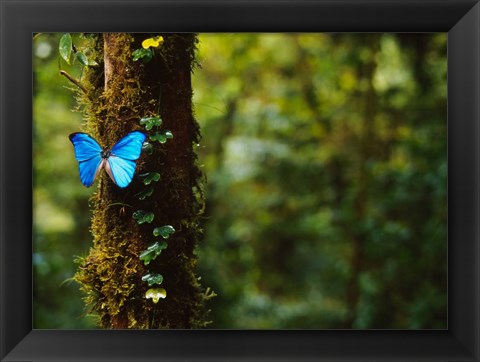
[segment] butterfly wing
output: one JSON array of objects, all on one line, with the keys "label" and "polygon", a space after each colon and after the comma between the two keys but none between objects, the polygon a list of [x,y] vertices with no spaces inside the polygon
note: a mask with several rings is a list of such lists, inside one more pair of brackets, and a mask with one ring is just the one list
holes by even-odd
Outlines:
[{"label": "butterfly wing", "polygon": [[139,131],[135,131],[130,133],[115,144],[111,151],[111,155],[108,159],[107,163],[105,164],[107,172],[115,183],[120,187],[123,188],[129,185],[132,180],[135,171],[136,165],[135,161],[140,157],[142,146],[146,138],[145,134]]},{"label": "butterfly wing", "polygon": [[85,161],[79,161],[79,170],[81,182],[87,187],[90,187],[93,183],[104,164],[106,161],[99,156]]},{"label": "butterfly wing", "polygon": [[146,135],[139,131],[135,131],[129,133],[114,145],[111,151],[113,155],[124,159],[133,161],[137,160],[140,156],[142,148],[143,143],[146,139]]},{"label": "butterfly wing", "polygon": [[132,180],[135,171],[136,165],[135,161],[129,160],[114,156],[110,156],[107,161],[105,165],[107,173],[109,174],[111,178],[119,187],[123,188],[129,185]]},{"label": "butterfly wing", "polygon": [[101,152],[102,150],[99,144],[90,136],[87,133],[77,133],[70,134],[69,137],[74,147],[75,157],[79,164],[79,170],[81,182],[87,187],[90,187],[93,183],[100,170],[104,163],[101,157]]},{"label": "butterfly wing", "polygon": [[100,146],[92,137],[85,133],[77,132],[78,133],[73,133],[68,136],[70,140],[74,146],[75,156],[78,161],[84,161],[92,158],[96,156],[100,156],[102,149]]}]

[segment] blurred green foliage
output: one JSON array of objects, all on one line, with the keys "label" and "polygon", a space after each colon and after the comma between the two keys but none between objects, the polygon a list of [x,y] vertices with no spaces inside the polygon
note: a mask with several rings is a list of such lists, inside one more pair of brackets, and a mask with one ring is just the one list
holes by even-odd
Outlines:
[{"label": "blurred green foliage", "polygon": [[201,65],[194,78],[196,115],[202,127],[203,141],[198,149],[208,178],[204,244],[199,253],[203,285],[211,286],[218,295],[211,303],[212,328],[446,328],[447,252],[446,224],[447,146],[446,98],[446,34],[224,34],[201,36],[198,58]]},{"label": "blurred green foliage", "polygon": [[[204,139],[195,147],[205,176],[207,204],[203,221],[204,239],[198,253],[202,284],[211,287],[217,295],[209,304],[212,328],[447,328],[447,197],[446,34],[201,34],[197,55],[199,66],[193,74],[194,106]],[[95,191],[82,187],[68,134],[81,130],[82,112],[71,112],[76,107],[71,82],[58,74],[61,67],[81,81],[81,66],[69,65],[59,56],[58,43],[62,34],[42,34],[34,39],[34,328],[93,328],[92,320],[86,317],[78,286],[67,281],[75,273],[74,257],[86,254],[91,242],[88,197]],[[75,34],[72,40],[81,47],[85,39]]]},{"label": "blurred green foliage", "polygon": [[[34,281],[33,290],[33,328],[92,328],[94,324],[91,318],[86,317],[81,294],[76,284],[70,280],[76,269],[75,259],[80,256],[85,256],[91,243],[90,224],[90,213],[88,199],[93,190],[84,188],[79,182],[78,168],[68,135],[81,129],[82,117],[81,112],[75,112],[76,106],[73,90],[75,86],[59,73],[60,69],[66,70],[74,77],[81,79],[81,66],[69,66],[59,55],[59,40],[62,34],[39,34],[33,40],[33,81],[34,93],[33,116],[33,169],[34,205],[33,215],[34,225],[33,252]],[[74,39],[79,46],[85,40],[77,35]]]}]

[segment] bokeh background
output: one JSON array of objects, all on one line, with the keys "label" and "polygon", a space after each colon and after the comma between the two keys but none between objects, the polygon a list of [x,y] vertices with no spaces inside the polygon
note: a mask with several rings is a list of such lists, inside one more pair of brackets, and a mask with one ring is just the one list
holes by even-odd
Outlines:
[{"label": "bokeh background", "polygon": [[[206,209],[203,221],[203,240],[198,250],[200,282],[218,295],[209,302],[211,328],[288,329],[352,328],[357,329],[447,329],[447,34],[200,34],[197,55],[198,66],[193,73],[194,108],[204,139],[195,147],[205,178]],[[91,244],[89,198],[95,189],[82,187],[68,134],[82,129],[82,109],[77,109],[70,82],[58,74],[61,67],[81,80],[81,67],[71,67],[59,61],[58,42],[61,34],[41,34],[33,40],[34,110],[33,114],[34,180],[34,230],[33,247],[34,287],[34,328],[94,328],[94,319],[85,314],[79,287],[70,279],[76,270],[75,258],[86,254]]]}]

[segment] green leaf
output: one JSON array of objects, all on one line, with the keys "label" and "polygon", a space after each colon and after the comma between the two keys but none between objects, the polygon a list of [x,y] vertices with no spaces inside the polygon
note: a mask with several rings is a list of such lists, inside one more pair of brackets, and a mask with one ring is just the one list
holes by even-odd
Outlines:
[{"label": "green leaf", "polygon": [[82,65],[86,67],[87,66],[95,66],[99,64],[93,60],[89,60],[85,54],[83,52],[77,51],[74,55],[74,64],[76,60],[77,61]]},{"label": "green leaf", "polygon": [[156,304],[159,300],[160,299],[165,299],[167,295],[166,290],[162,288],[151,288],[146,291],[145,296],[148,299],[152,299],[152,301]]},{"label": "green leaf", "polygon": [[59,44],[59,52],[62,58],[69,64],[70,64],[70,59],[72,51],[72,38],[70,34],[69,33],[65,33],[60,39]]},{"label": "green leaf", "polygon": [[151,245],[145,250],[140,253],[139,259],[144,262],[144,265],[147,265],[158,256],[161,254],[162,250],[166,249],[169,245],[167,243],[163,241],[159,242],[157,241]]},{"label": "green leaf", "polygon": [[154,126],[161,126],[162,122],[162,120],[160,117],[156,116],[154,117],[145,117],[141,119],[140,120],[140,124],[144,126],[147,131],[151,130]]},{"label": "green leaf", "polygon": [[163,144],[164,143],[166,143],[167,139],[166,135],[156,132],[155,134],[151,135],[150,136],[150,140],[153,141],[157,141]]},{"label": "green leaf", "polygon": [[156,132],[156,133],[150,136],[150,140],[153,141],[157,141],[161,143],[165,143],[167,139],[166,136],[160,133]]},{"label": "green leaf", "polygon": [[153,230],[154,237],[155,236],[161,236],[165,239],[168,239],[170,235],[174,233],[175,231],[174,227],[170,225],[166,225],[164,226],[158,227]]},{"label": "green leaf", "polygon": [[152,195],[154,191],[155,190],[151,187],[148,188],[136,194],[137,197],[138,195],[139,200],[143,200]]},{"label": "green leaf", "polygon": [[142,210],[138,210],[133,213],[133,218],[136,219],[138,224],[142,224],[146,222],[146,223],[150,223],[152,222],[154,218],[154,214],[151,212],[147,212]]},{"label": "green leaf", "polygon": [[173,137],[173,135],[171,131],[168,130],[162,133],[157,132],[154,134],[150,136],[150,140],[155,141],[157,141],[163,144],[167,142],[167,139],[172,139]]},{"label": "green leaf", "polygon": [[159,274],[150,274],[150,273],[143,276],[142,277],[142,281],[146,281],[148,284],[148,286],[152,286],[152,285],[156,284],[160,285],[163,281],[163,276]]},{"label": "green leaf", "polygon": [[144,144],[142,146],[142,152],[147,153],[149,155],[151,155],[153,152],[153,145],[148,142],[144,142]]},{"label": "green leaf", "polygon": [[74,55],[74,62],[75,60],[78,61],[81,65],[85,66],[88,66],[88,60],[86,56],[83,52],[76,52]]},{"label": "green leaf", "polygon": [[145,185],[149,185],[152,182],[156,182],[160,180],[160,174],[155,172],[150,172],[152,173],[148,173],[140,174],[139,177],[144,178],[143,182]]},{"label": "green leaf", "polygon": [[132,52],[133,61],[137,61],[141,58],[142,62],[147,63],[153,58],[153,52],[150,47],[149,49],[139,48],[141,49],[136,49],[136,50]]}]

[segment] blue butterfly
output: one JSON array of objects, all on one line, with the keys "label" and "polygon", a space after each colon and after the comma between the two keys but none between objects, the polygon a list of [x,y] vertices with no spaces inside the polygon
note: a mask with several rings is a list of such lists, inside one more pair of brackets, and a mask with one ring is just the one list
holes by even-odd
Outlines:
[{"label": "blue butterfly", "polygon": [[79,164],[79,168],[80,178],[83,185],[90,188],[103,166],[115,184],[122,188],[128,186],[132,180],[136,166],[136,161],[140,156],[143,143],[146,139],[146,135],[139,131],[135,131],[128,134],[116,143],[111,150],[102,149],[96,140],[86,133],[79,132],[70,134],[69,137],[74,147],[75,157]]}]

